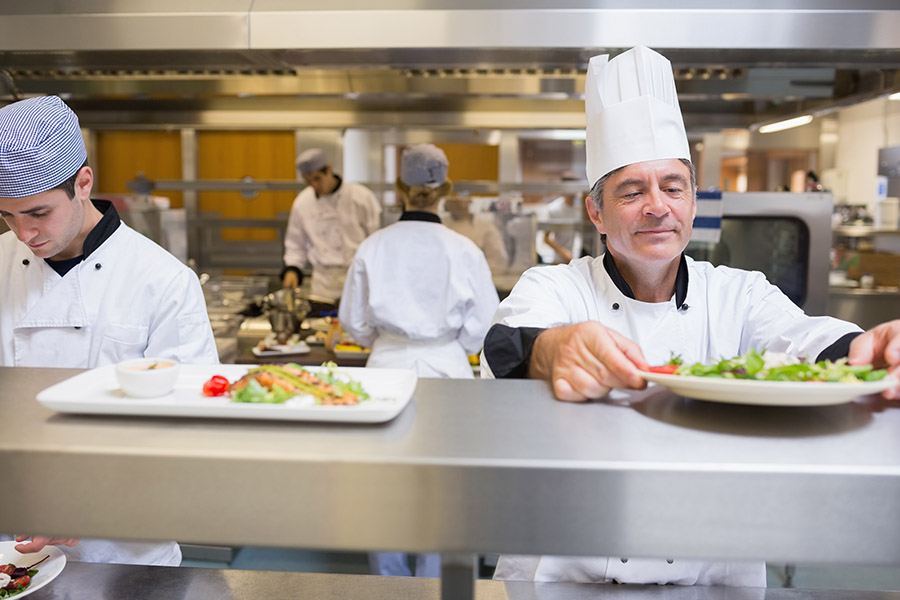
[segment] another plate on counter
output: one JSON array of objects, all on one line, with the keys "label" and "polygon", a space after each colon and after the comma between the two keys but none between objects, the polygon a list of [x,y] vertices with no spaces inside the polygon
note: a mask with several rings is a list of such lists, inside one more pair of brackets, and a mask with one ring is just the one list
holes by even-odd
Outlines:
[{"label": "another plate on counter", "polygon": [[252,349],[252,353],[258,357],[275,357],[286,354],[306,354],[311,352],[311,348],[305,341],[301,341],[297,335],[294,335],[283,344],[279,344],[274,336],[268,336]]},{"label": "another plate on counter", "polygon": [[[220,375],[233,382],[245,375],[253,365],[182,365],[173,391],[166,396],[143,399],[126,397],[118,386],[114,364],[86,371],[43,390],[37,396],[37,400],[46,407],[65,413],[118,415],[187,417],[363,423],[379,423],[389,421],[398,415],[410,401],[418,379],[414,371],[405,369],[384,369],[356,367],[335,367],[334,371],[358,381],[371,398],[351,406],[318,405],[310,395],[299,395],[281,404],[245,403],[233,402],[228,396],[208,397],[202,394],[203,384],[214,375]],[[315,374],[324,367],[304,367]]]},{"label": "another plate on counter", "polygon": [[12,598],[22,598],[42,588],[54,580],[62,571],[66,564],[66,556],[56,546],[45,546],[40,552],[23,554],[14,549],[20,542],[10,541],[0,541],[0,564],[5,565],[11,563],[19,567],[27,567],[36,563],[46,556],[47,560],[34,567],[38,572],[33,576],[29,585],[25,590],[14,594]]},{"label": "another plate on counter", "polygon": [[751,405],[784,406],[818,406],[840,404],[853,401],[857,397],[877,393],[898,385],[897,379],[890,376],[878,381],[855,383],[829,382],[791,382],[705,377],[651,373],[642,371],[641,376],[646,380],[666,387],[676,394],[684,397],[710,401]]}]

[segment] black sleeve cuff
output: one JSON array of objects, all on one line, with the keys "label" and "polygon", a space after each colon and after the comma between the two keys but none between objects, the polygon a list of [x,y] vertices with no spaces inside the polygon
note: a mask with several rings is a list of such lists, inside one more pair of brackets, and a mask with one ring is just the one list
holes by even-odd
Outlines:
[{"label": "black sleeve cuff", "polygon": [[535,339],[546,329],[529,327],[515,328],[500,324],[496,324],[491,327],[486,336],[484,346],[485,358],[491,371],[496,378],[525,378]]},{"label": "black sleeve cuff", "polygon": [[298,287],[302,284],[304,277],[303,272],[299,268],[292,266],[285,266],[282,270],[280,275],[280,279],[283,280],[287,272],[293,272],[297,275],[298,279]]},{"label": "black sleeve cuff", "polygon": [[826,360],[830,360],[834,361],[848,356],[851,342],[863,332],[853,332],[843,336],[826,348],[816,357],[816,362]]}]

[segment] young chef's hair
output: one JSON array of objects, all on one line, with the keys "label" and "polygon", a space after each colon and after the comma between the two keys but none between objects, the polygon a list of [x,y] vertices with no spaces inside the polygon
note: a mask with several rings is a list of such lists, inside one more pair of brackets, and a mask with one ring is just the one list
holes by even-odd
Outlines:
[{"label": "young chef's hair", "polygon": [[398,191],[401,195],[407,208],[412,209],[428,209],[433,207],[452,191],[452,181],[448,179],[435,188],[428,185],[418,185],[410,186],[405,183],[398,177],[396,181],[396,186]]},{"label": "young chef's hair", "polygon": [[[615,174],[625,168],[625,166],[613,170],[601,177],[593,186],[589,194],[590,201],[593,203],[595,210],[602,210],[603,206],[603,192],[607,181]],[[696,200],[696,177],[695,170],[691,162],[683,157],[679,159],[689,169],[690,175],[690,183],[693,200]]]},{"label": "young chef's hair", "polygon": [[67,179],[50,189],[59,189],[64,191],[70,200],[75,198],[75,182],[79,173],[83,168],[88,166],[88,162],[86,159],[80,168]]}]

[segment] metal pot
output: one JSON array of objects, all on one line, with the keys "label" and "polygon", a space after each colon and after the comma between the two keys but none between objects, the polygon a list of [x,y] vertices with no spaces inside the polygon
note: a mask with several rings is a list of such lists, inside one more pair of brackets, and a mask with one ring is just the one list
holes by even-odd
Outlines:
[{"label": "metal pot", "polygon": [[299,289],[286,288],[270,294],[265,298],[263,304],[273,332],[277,334],[286,333],[290,334],[298,332],[302,321],[310,311],[310,305],[308,301],[299,296]]}]

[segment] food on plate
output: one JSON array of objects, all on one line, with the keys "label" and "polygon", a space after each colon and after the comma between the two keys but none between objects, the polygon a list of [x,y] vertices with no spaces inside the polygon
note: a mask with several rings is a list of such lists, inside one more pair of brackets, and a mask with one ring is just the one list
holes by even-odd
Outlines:
[{"label": "food on plate", "polygon": [[262,365],[249,369],[246,375],[231,384],[223,376],[215,375],[203,385],[203,394],[209,396],[219,396],[230,395],[232,401],[248,403],[283,403],[298,395],[312,395],[318,405],[355,405],[370,398],[359,382],[333,369],[333,363],[323,365],[326,369],[315,374],[295,363],[280,365]]},{"label": "food on plate", "polygon": [[212,397],[224,395],[230,389],[230,383],[228,379],[223,376],[215,375],[203,384],[203,395]]},{"label": "food on plate", "polygon": [[39,572],[35,567],[49,558],[49,554],[37,562],[27,567],[19,567],[14,564],[0,565],[0,598],[9,598],[19,594],[27,589],[31,583],[32,578]]},{"label": "food on plate", "polygon": [[339,343],[334,346],[334,352],[370,352],[370,349],[361,346],[356,344],[343,343]]},{"label": "food on plate", "polygon": [[664,365],[650,367],[649,371],[654,373],[735,379],[743,379],[773,381],[790,381],[803,382],[810,381],[856,383],[882,380],[886,375],[886,370],[874,369],[872,365],[848,365],[846,357],[836,361],[826,360],[810,363],[800,358],[781,353],[752,350],[746,354],[737,356],[707,365],[700,363],[685,366],[679,357],[674,356]]}]

